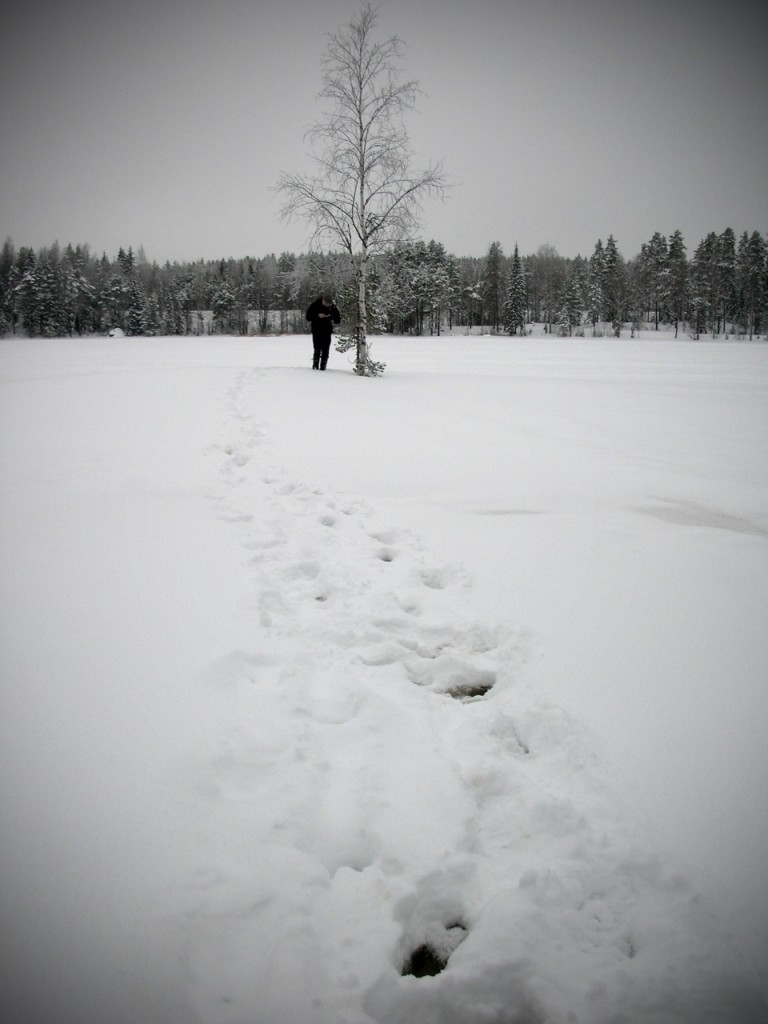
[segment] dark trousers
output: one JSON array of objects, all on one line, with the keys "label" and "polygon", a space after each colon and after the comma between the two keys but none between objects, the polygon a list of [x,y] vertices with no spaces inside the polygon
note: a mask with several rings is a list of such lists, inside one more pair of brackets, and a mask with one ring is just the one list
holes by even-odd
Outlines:
[{"label": "dark trousers", "polygon": [[325,370],[329,355],[331,340],[331,335],[318,337],[313,335],[313,368]]}]

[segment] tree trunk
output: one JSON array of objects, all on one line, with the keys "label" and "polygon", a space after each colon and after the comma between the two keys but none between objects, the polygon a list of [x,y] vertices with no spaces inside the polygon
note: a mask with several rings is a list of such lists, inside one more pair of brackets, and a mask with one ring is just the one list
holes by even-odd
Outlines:
[{"label": "tree trunk", "polygon": [[358,269],[358,315],[359,321],[355,372],[359,375],[365,375],[367,369],[368,359],[367,333],[368,325],[367,298],[367,284],[368,258],[367,246],[364,241]]}]

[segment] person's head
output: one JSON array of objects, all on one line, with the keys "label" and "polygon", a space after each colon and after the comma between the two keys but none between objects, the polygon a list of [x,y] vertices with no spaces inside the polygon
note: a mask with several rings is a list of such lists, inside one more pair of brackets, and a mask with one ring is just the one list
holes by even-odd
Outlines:
[{"label": "person's head", "polygon": [[322,302],[325,307],[330,307],[332,303],[332,298],[331,293],[326,291],[322,296]]}]

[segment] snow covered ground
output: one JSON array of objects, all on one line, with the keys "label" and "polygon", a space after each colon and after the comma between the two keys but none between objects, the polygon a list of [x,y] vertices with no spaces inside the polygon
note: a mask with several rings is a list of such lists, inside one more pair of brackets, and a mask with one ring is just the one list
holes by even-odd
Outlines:
[{"label": "snow covered ground", "polygon": [[[763,1024],[768,1018],[768,628],[768,345],[671,341],[648,335],[639,340],[467,338],[378,340],[374,355],[389,365],[383,379],[359,380],[336,352],[326,374],[311,372],[307,338],[0,341],[0,534],[2,565],[1,893],[0,1010],[4,1024],[682,1024]],[[448,965],[434,977],[417,975],[438,960]]]}]

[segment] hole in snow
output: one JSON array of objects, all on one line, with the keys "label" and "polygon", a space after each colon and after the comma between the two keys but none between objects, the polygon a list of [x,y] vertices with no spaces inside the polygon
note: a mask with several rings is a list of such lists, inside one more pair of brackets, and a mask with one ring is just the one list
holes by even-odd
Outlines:
[{"label": "hole in snow", "polygon": [[486,695],[492,688],[492,684],[485,684],[477,685],[469,684],[465,687],[458,687],[447,691],[449,695],[455,699],[464,701],[477,699]]},{"label": "hole in snow", "polygon": [[474,677],[455,683],[445,691],[449,696],[461,701],[469,701],[484,697],[493,687],[496,681],[495,675],[490,672],[477,672]]},{"label": "hole in snow", "polygon": [[395,557],[395,552],[389,549],[382,549],[378,554],[379,559],[385,562],[392,562]]},{"label": "hole in snow", "polygon": [[467,927],[459,921],[453,921],[439,930],[445,933],[436,937],[434,943],[426,942],[412,951],[403,964],[401,971],[401,976],[411,976],[419,978],[438,975],[445,969],[452,954],[467,935]]},{"label": "hole in snow", "polygon": [[411,976],[419,978],[429,976],[436,976],[444,970],[448,961],[433,950],[430,946],[425,944],[413,951],[404,964],[400,974],[404,976]]}]

